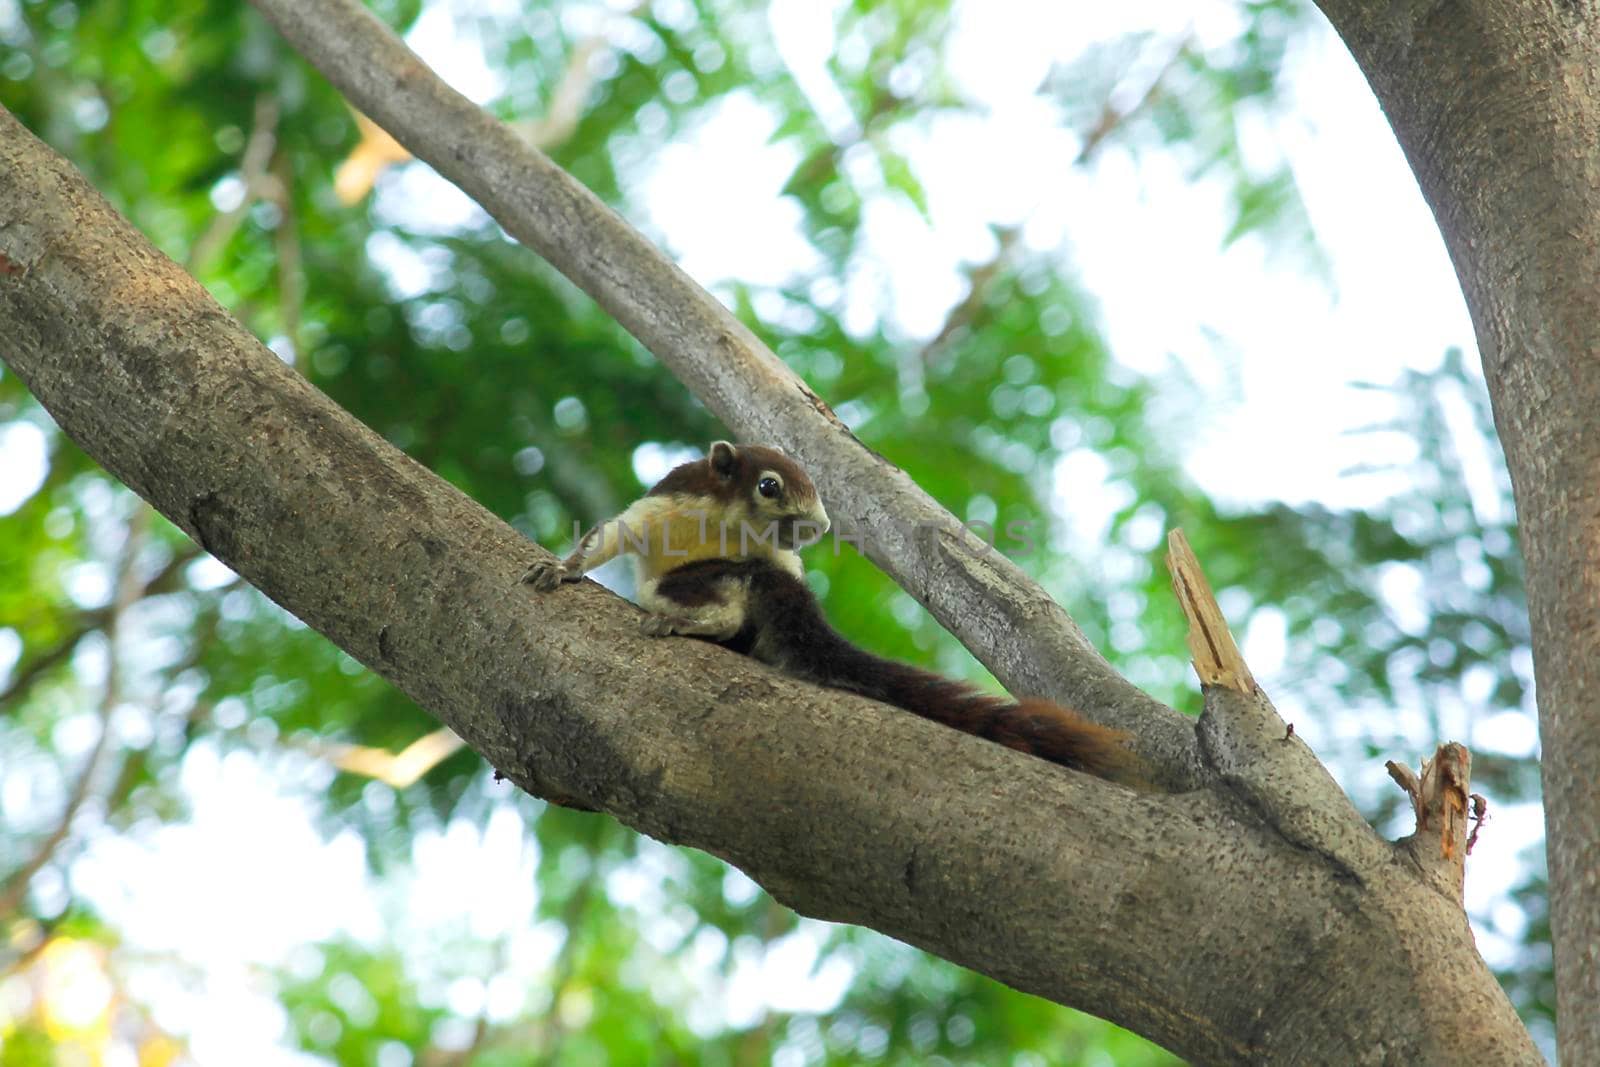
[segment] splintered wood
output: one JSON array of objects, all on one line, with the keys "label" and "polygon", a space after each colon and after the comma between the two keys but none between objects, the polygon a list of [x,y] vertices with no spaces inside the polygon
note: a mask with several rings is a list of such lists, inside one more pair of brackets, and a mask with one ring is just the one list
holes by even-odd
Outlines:
[{"label": "splintered wood", "polygon": [[1466,825],[1470,802],[1475,813],[1487,805],[1481,798],[1473,798],[1468,792],[1470,777],[1470,753],[1464,746],[1452,742],[1440,746],[1432,759],[1422,760],[1420,778],[1407,767],[1394,761],[1387,761],[1386,767],[1391,777],[1409,796],[1415,813],[1417,836],[1438,834],[1441,859],[1457,859],[1457,849],[1468,850]]},{"label": "splintered wood", "polygon": [[1176,595],[1189,624],[1187,639],[1193,664],[1203,686],[1221,686],[1249,695],[1257,691],[1256,684],[1240,653],[1196,557],[1181,529],[1173,529],[1168,536],[1168,563]]},{"label": "splintered wood", "polygon": [[[1443,889],[1448,888],[1459,902],[1464,885],[1465,857],[1471,849],[1487,810],[1487,802],[1480,796],[1468,793],[1471,759],[1469,751],[1457,742],[1440,745],[1432,758],[1422,761],[1420,776],[1396,761],[1386,763],[1388,773],[1410,798],[1416,819],[1416,831],[1396,844],[1407,850],[1424,871]],[[1469,821],[1473,824],[1470,836],[1467,831]]]}]

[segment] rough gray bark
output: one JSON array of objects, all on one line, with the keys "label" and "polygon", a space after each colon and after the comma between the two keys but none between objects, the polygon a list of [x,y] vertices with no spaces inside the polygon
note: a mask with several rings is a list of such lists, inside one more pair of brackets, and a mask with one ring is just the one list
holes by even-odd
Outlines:
[{"label": "rough gray bark", "polygon": [[1594,2],[1507,3],[1503,0],[1471,0],[1448,4],[1401,0],[1318,0],[1368,77],[1442,230],[1470,308],[1515,493],[1527,578],[1539,709],[1561,1060],[1573,1064],[1600,1064],[1600,639],[1600,9]]},{"label": "rough gray bark", "polygon": [[357,0],[254,0],[255,5],[297,49],[358,108],[477,201],[513,236],[539,253],[601,305],[666,365],[708,408],[745,441],[781,445],[802,461],[814,476],[837,526],[860,533],[863,552],[915,597],[1014,693],[1050,697],[1108,725],[1137,732],[1140,752],[1163,782],[1175,788],[1197,782],[1198,760],[1189,721],[1128,683],[1107,664],[1064,610],[1001,552],[973,550],[980,542],[898,469],[860,444],[816,394],[725,308],[588,190],[501,123],[445,84]]},{"label": "rough gray bark", "polygon": [[800,913],[870,926],[1023,989],[1105,1016],[1200,1063],[1538,1063],[1531,1041],[1475,949],[1458,897],[1438,875],[1461,865],[1461,824],[1437,821],[1398,847],[1378,838],[1261,694],[1233,673],[1208,671],[1207,710],[1196,735],[1205,787],[1178,794],[1134,794],[843,693],[815,689],[700,642],[640,638],[634,610],[591,583],[539,596],[517,583],[531,550],[511,529],[367,430],[278,360],[125,222],[67,165],[0,110],[0,353],[75,441],[238,573],[428,708],[515,783],[535,794],[572,797],[653,836],[722,855]]}]

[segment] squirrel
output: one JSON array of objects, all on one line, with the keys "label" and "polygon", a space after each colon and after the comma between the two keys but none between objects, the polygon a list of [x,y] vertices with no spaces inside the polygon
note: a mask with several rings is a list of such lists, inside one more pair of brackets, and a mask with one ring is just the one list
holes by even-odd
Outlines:
[{"label": "squirrel", "polygon": [[678,466],[618,516],[586,533],[566,560],[534,562],[522,580],[547,592],[624,553],[638,557],[638,602],[647,612],[641,627],[649,636],[684,635],[707,639],[816,684],[851,691],[1037,757],[1113,781],[1134,782],[1127,734],[1089,721],[1075,712],[1040,698],[1009,699],[915,667],[876,656],[852,644],[829,625],[814,594],[805,583],[798,550],[818,541],[831,525],[813,484],[801,465],[777,449],[717,441],[703,459]]}]

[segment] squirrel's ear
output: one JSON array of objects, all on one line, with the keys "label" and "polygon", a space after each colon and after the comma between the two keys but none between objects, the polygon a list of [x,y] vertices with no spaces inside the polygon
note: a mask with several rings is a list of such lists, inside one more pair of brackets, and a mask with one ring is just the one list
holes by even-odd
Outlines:
[{"label": "squirrel's ear", "polygon": [[716,441],[711,444],[708,454],[713,471],[725,478],[733,475],[737,467],[737,452],[735,446],[727,441]]}]

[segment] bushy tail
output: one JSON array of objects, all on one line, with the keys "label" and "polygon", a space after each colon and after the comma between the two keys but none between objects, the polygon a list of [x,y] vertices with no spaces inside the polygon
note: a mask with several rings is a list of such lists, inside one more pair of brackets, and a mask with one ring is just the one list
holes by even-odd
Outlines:
[{"label": "bushy tail", "polygon": [[852,655],[836,655],[811,662],[793,673],[809,675],[822,684],[852,690],[942,724],[1070,768],[1113,780],[1122,778],[1130,763],[1127,735],[1088,720],[1073,711],[1041,698],[1010,699],[910,666],[871,655],[851,646]]},{"label": "bushy tail", "polygon": [[1126,746],[1128,735],[1087,720],[1073,711],[1041,698],[1012,700],[924,670],[873,655],[851,644],[828,625],[816,600],[803,581],[762,560],[743,563],[749,576],[746,638],[748,651],[784,671],[823,685],[853,691],[951,727],[1076,770],[1117,781],[1134,781],[1132,754]]}]

